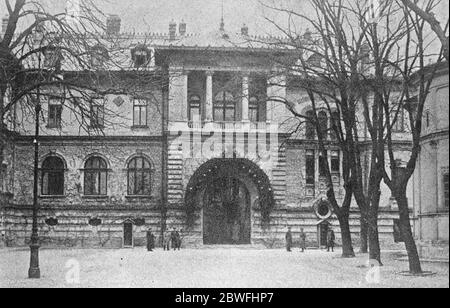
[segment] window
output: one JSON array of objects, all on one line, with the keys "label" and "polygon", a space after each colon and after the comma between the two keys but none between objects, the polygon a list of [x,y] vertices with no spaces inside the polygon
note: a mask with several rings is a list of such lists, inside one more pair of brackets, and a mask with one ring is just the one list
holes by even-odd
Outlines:
[{"label": "window", "polygon": [[404,132],[404,109],[402,108],[399,109],[401,110],[393,110],[392,113],[393,113],[391,121],[392,129],[393,132]]},{"label": "window", "polygon": [[102,99],[97,99],[91,102],[91,118],[90,116],[91,124],[91,128],[103,128],[104,126],[104,118],[105,114],[104,107],[104,100]]},{"label": "window", "polygon": [[48,128],[60,128],[61,126],[62,106],[59,100],[50,100],[49,104],[48,115]]},{"label": "window", "polygon": [[431,117],[430,112],[428,109],[425,113],[425,127],[428,128],[430,127],[431,123]]},{"label": "window", "polygon": [[307,150],[306,153],[306,184],[309,185],[315,185],[315,151],[313,150]]},{"label": "window", "polygon": [[306,112],[306,117],[309,119],[306,119],[306,131],[305,133],[306,139],[311,140],[315,139],[316,133],[315,127],[313,123],[314,119],[314,112],[311,110]]},{"label": "window", "polygon": [[103,196],[107,195],[107,175],[108,171],[107,166],[105,160],[99,157],[92,157],[87,160],[85,164],[84,175],[84,194],[87,196]]},{"label": "window", "polygon": [[44,52],[44,66],[45,68],[56,69],[58,70],[61,66],[62,55],[61,54],[60,50],[58,50],[58,48],[49,46],[51,47],[47,47],[45,51]]},{"label": "window", "polygon": [[326,158],[324,154],[325,153],[321,153],[319,157],[319,176],[323,176],[322,177],[327,175]]},{"label": "window", "polygon": [[201,101],[200,97],[196,95],[192,95],[190,98],[189,103],[189,120],[193,122],[194,121],[200,121],[201,117]]},{"label": "window", "polygon": [[232,122],[236,121],[236,106],[235,101],[233,96],[230,92],[222,91],[215,96],[214,107],[214,121],[223,122]]},{"label": "window", "polygon": [[134,99],[133,114],[133,126],[136,127],[147,127],[147,110],[148,102],[145,100]]},{"label": "window", "polygon": [[151,196],[151,166],[148,160],[142,157],[138,157],[131,160],[128,165],[128,195],[133,196]]},{"label": "window", "polygon": [[449,173],[445,173],[443,176],[444,195],[444,205],[445,209],[448,209],[449,207]]},{"label": "window", "polygon": [[331,124],[332,126],[330,134],[331,139],[335,141],[339,138],[336,137],[338,136],[337,133],[339,132],[340,122],[340,115],[338,111],[334,111],[331,115]]},{"label": "window", "polygon": [[142,45],[138,45],[138,46],[133,49],[132,48],[131,54],[132,52],[132,58],[134,65],[135,69],[136,68],[146,67],[149,63],[151,58],[151,52],[146,46]]},{"label": "window", "polygon": [[258,98],[256,97],[251,97],[249,101],[249,120],[252,122],[258,122],[260,121],[259,112],[259,107]]},{"label": "window", "polygon": [[108,51],[105,47],[98,45],[94,47],[93,46],[91,53],[91,62],[93,67],[96,68],[104,66],[105,63],[108,59],[109,58]]},{"label": "window", "polygon": [[328,116],[326,112],[325,111],[321,111],[318,115],[319,128],[323,138],[326,139],[327,139],[328,125]]},{"label": "window", "polygon": [[340,174],[340,155],[339,151],[332,151],[331,154],[331,172],[334,174]]},{"label": "window", "polygon": [[47,158],[46,158],[42,165],[41,178],[41,194],[44,196],[64,196],[64,170],[65,172],[64,162],[58,157],[52,156]]}]

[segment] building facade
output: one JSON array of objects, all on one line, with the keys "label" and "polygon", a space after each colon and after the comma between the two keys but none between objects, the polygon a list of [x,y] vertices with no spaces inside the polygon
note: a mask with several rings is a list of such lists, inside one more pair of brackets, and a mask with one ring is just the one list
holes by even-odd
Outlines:
[{"label": "building facade", "polygon": [[414,206],[417,217],[416,232],[419,242],[419,251],[421,256],[426,259],[449,259],[449,164],[448,160],[449,154],[449,87],[448,61],[438,66],[436,75],[431,86],[429,95],[424,108],[424,114],[420,156],[418,161],[414,185]]},{"label": "building facade", "polygon": [[[296,103],[299,111],[307,113],[310,109],[306,94],[293,85],[293,77],[280,75],[275,59],[285,56],[284,52],[249,42],[248,30],[245,26],[239,34],[226,32],[223,23],[220,29],[204,35],[186,35],[186,24],[171,24],[169,35],[149,34],[137,39],[129,57],[130,67],[163,68],[164,73],[153,77],[146,90],[153,95],[145,97],[111,94],[91,102],[89,130],[81,130],[75,116],[58,101],[43,102],[43,116],[42,135],[39,140],[39,230],[43,245],[94,247],[131,247],[144,245],[146,229],[150,228],[161,238],[164,230],[181,229],[185,246],[260,244],[269,247],[282,246],[288,226],[292,228],[296,241],[301,228],[306,231],[309,246],[321,246],[325,244],[327,230],[333,227],[339,240],[339,225],[326,198],[327,184],[321,170],[322,156],[311,128],[304,127],[296,134],[291,134],[295,120],[280,98]],[[14,130],[18,135],[13,140],[10,153],[4,163],[9,175],[2,205],[2,224],[3,246],[27,246],[31,233],[33,170],[33,142],[34,123],[21,115],[21,110],[17,107]],[[344,194],[342,175],[342,156],[330,130],[332,116],[324,108],[319,115],[327,135],[328,156],[338,200],[342,201]],[[394,221],[398,216],[396,205],[387,188],[383,185],[379,225],[382,247],[403,247],[394,241]],[[350,217],[351,232],[356,244],[359,240],[360,218],[358,208],[354,202]],[[398,150],[408,152],[408,140],[400,131]],[[111,20],[111,32],[118,34],[117,23]],[[154,42],[149,46],[143,45],[144,40]],[[94,134],[101,127],[102,135]],[[370,161],[368,154],[363,154],[366,161]]]}]

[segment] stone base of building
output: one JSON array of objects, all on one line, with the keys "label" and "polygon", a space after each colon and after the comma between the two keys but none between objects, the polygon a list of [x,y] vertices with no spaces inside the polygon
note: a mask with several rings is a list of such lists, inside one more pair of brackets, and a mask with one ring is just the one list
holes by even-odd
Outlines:
[{"label": "stone base of building", "polygon": [[438,260],[449,261],[449,243],[435,243],[425,242],[422,242],[418,243],[419,254],[422,259],[429,260]]}]

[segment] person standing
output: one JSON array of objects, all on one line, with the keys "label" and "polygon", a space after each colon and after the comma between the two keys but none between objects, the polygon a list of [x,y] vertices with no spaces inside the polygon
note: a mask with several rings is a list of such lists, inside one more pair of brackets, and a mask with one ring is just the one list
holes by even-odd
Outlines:
[{"label": "person standing", "polygon": [[151,227],[147,232],[146,234],[147,244],[147,250],[150,252],[152,252],[155,247],[155,237],[152,232],[152,231]]},{"label": "person standing", "polygon": [[175,240],[176,246],[175,244],[175,249],[180,250],[181,248],[181,236],[179,231],[177,230],[175,230]]},{"label": "person standing", "polygon": [[164,234],[164,236],[163,249],[169,251],[170,249],[171,234],[170,233],[167,229]]},{"label": "person standing", "polygon": [[291,252],[292,242],[292,236],[291,227],[288,227],[288,230],[285,237],[286,241],[286,250],[289,252]]},{"label": "person standing", "polygon": [[331,251],[334,252],[335,240],[335,235],[334,231],[330,228],[328,231],[327,236],[327,252],[329,252],[331,247]]},{"label": "person standing", "polygon": [[301,228],[300,237],[300,248],[303,253],[306,249],[306,233],[305,235],[304,230],[305,229]]},{"label": "person standing", "polygon": [[178,243],[177,242],[177,232],[176,228],[173,228],[173,229],[170,235],[170,239],[173,250],[176,250],[177,248]]}]

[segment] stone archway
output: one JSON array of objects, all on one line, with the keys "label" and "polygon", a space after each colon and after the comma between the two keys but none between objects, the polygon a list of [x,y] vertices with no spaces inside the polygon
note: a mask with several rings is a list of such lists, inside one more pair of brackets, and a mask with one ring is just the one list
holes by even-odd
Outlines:
[{"label": "stone archway", "polygon": [[261,212],[261,220],[264,215],[268,215],[274,203],[273,193],[269,178],[257,165],[246,159],[212,159],[199,167],[191,178],[187,187],[185,199],[188,216],[193,213],[201,212],[203,240],[204,244],[251,244],[251,231],[253,212],[252,205],[258,204],[258,208]]}]

